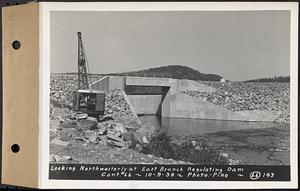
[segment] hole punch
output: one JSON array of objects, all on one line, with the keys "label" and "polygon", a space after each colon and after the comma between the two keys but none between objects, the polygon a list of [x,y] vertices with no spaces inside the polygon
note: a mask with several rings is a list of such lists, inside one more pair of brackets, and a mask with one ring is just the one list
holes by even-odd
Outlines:
[{"label": "hole punch", "polygon": [[17,40],[15,40],[14,42],[13,40],[12,47],[15,49],[19,49],[21,47],[21,43]]},{"label": "hole punch", "polygon": [[11,151],[14,153],[18,153],[20,149],[20,146],[17,144],[13,144],[11,147]]}]

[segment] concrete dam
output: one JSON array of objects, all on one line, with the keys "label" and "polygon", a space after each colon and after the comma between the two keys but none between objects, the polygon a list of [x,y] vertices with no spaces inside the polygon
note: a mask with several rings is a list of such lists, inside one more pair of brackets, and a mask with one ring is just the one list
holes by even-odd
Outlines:
[{"label": "concrete dam", "polygon": [[122,76],[106,76],[90,85],[90,89],[106,91],[117,89],[122,90],[125,94],[137,115],[146,114],[152,114],[159,115],[163,117],[184,118],[205,119],[222,120],[245,121],[274,121],[278,116],[267,111],[246,111],[234,112],[222,107],[199,99],[181,92],[188,90],[204,92],[213,92],[217,90],[210,86],[205,85],[192,80],[165,78],[142,77]]}]

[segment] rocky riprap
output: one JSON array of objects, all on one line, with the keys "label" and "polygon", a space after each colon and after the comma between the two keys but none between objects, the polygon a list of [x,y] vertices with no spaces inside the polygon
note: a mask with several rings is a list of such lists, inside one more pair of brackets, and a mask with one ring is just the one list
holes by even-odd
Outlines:
[{"label": "rocky riprap", "polygon": [[108,143],[110,142],[116,146],[120,147],[124,147],[131,146],[132,143],[126,143],[126,141],[133,141],[133,145],[136,146],[136,140],[139,144],[148,143],[152,133],[154,133],[155,129],[153,126],[142,125],[136,114],[133,111],[128,103],[125,98],[125,94],[120,90],[114,90],[112,91],[107,91],[105,97],[105,110],[104,115],[99,117],[99,119],[89,116],[85,113],[75,112],[66,108],[61,108],[53,106],[50,109],[50,118],[54,120],[60,120],[60,128],[73,128],[81,130],[91,136],[94,142],[100,140],[100,139],[105,142],[107,141],[102,139],[108,139]]},{"label": "rocky riprap", "polygon": [[276,119],[276,122],[282,122],[289,123],[290,119],[290,113],[289,115],[290,105],[290,83],[278,83],[256,82],[228,82],[224,83],[218,82],[198,82],[216,88],[216,92],[185,91],[183,92],[191,96],[196,97],[202,100],[224,107],[229,110],[233,111],[254,110],[263,110],[280,111],[281,115]]},{"label": "rocky riprap", "polygon": [[172,160],[174,159],[164,159],[160,157],[156,157],[150,154],[146,154],[140,153],[143,149],[151,140],[151,139],[157,131],[154,126],[147,124],[140,126],[134,126],[130,120],[124,121],[115,119],[116,115],[108,115],[104,116],[98,120],[83,113],[75,113],[67,108],[58,108],[52,106],[50,117],[50,163],[83,163],[106,164],[184,164],[187,162]]}]

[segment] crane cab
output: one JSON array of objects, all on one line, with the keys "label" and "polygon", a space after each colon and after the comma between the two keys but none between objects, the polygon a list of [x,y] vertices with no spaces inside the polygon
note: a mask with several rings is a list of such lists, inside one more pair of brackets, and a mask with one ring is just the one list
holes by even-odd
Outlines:
[{"label": "crane cab", "polygon": [[89,114],[87,115],[96,116],[103,115],[105,110],[105,93],[104,91],[94,90],[78,90],[73,92],[73,107],[74,111],[78,111],[83,112]]}]

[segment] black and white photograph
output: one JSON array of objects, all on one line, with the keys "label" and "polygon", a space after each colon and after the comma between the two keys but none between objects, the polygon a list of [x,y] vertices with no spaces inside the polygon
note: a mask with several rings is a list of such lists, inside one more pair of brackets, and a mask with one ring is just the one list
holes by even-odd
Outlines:
[{"label": "black and white photograph", "polygon": [[2,79],[2,127],[0,131],[1,144],[0,181],[6,189],[38,188],[43,189],[184,189],[297,189],[299,185],[298,146],[299,142],[298,115],[298,74],[299,2],[145,2],[55,1],[15,1],[12,5],[8,0],[1,3],[2,37],[2,59],[1,63]]},{"label": "black and white photograph", "polygon": [[[86,170],[84,164],[109,165],[146,165],[150,169],[152,165],[188,165],[213,165],[229,167],[234,172],[244,170],[236,167],[240,165],[271,166],[290,166],[291,162],[290,152],[291,144],[290,118],[291,94],[291,10],[231,10],[207,11],[203,10],[183,11],[68,11],[50,11],[50,99],[49,156],[50,172],[56,165],[64,164],[66,168],[70,165],[75,164]],[[201,176],[197,170],[192,170],[187,176],[192,178]],[[226,175],[225,171],[207,175],[219,178]],[[160,172],[165,173],[181,169],[171,168]],[[271,173],[265,176],[271,177],[276,176]],[[110,176],[119,176],[114,173]]]}]

